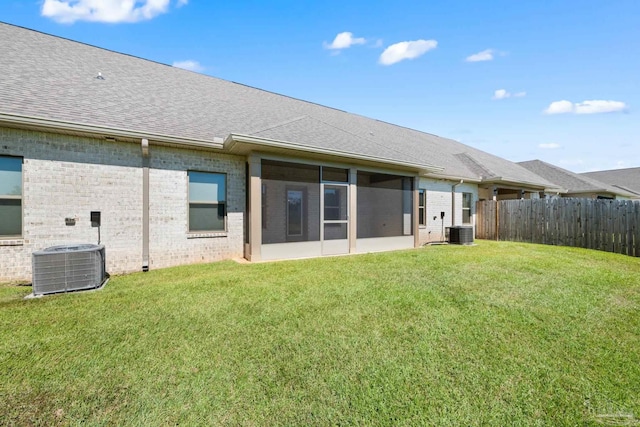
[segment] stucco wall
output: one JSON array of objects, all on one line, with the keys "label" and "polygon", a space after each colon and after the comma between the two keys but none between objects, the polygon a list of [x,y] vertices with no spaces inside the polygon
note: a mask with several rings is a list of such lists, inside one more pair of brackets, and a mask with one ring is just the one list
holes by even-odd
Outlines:
[{"label": "stucco wall", "polygon": [[[106,247],[108,272],[112,274],[141,270],[142,263],[142,159],[140,146],[136,144],[41,132],[0,128],[0,155],[23,156],[23,235],[21,239],[0,239],[0,281],[31,281],[31,252],[55,245],[78,243],[97,243],[98,229],[91,227],[90,211],[100,211],[102,215],[101,241]],[[151,146],[150,193],[150,268],[155,268],[194,262],[210,261],[242,255],[244,197],[244,159],[237,157],[206,152]],[[227,173],[228,213],[228,232],[214,237],[194,238],[187,233],[187,169]],[[75,225],[66,225],[65,218],[75,218]]]}]

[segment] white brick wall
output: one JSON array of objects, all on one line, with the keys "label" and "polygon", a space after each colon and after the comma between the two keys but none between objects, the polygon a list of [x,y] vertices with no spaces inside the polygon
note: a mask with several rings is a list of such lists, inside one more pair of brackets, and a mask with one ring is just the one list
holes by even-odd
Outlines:
[{"label": "white brick wall", "polygon": [[[445,211],[444,228],[452,226],[452,185],[456,184],[460,181],[446,181],[421,178],[419,188],[426,190],[426,227],[421,226],[419,230],[420,236],[420,244],[437,241],[445,240],[440,213]],[[455,187],[455,205],[456,209],[455,218],[455,225],[462,225],[462,193],[464,192],[472,194],[471,212],[472,216],[472,225],[475,225],[475,204],[478,199],[478,189],[476,184],[464,183]]]},{"label": "white brick wall", "polygon": [[[90,225],[90,211],[102,211],[101,241],[107,248],[107,271],[112,274],[142,270],[142,159],[140,146],[132,143],[108,142],[93,138],[69,136],[50,133],[0,128],[0,155],[23,156],[23,239],[0,240],[0,281],[31,281],[31,253],[53,245],[97,242],[98,230]],[[193,262],[205,262],[242,256],[244,196],[244,158],[208,152],[152,146],[150,165],[150,269]],[[228,232],[213,237],[191,238],[187,231],[187,169],[227,173]],[[64,218],[76,218],[75,226],[67,226]]]},{"label": "white brick wall", "polygon": [[[245,195],[245,158],[200,151],[185,150],[152,146],[150,158],[150,268],[154,268],[201,262],[208,262],[243,256]],[[188,234],[188,170],[223,173],[227,174],[227,233],[207,233],[205,237],[195,237],[202,234]]]}]

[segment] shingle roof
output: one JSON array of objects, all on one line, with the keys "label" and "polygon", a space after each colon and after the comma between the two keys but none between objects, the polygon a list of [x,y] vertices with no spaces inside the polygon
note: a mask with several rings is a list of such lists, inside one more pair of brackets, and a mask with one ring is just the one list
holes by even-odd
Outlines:
[{"label": "shingle roof", "polygon": [[539,160],[530,160],[532,161],[519,162],[518,164],[562,188],[566,189],[568,193],[608,193],[632,198],[633,194],[605,183],[596,180]]},{"label": "shingle roof", "polygon": [[354,114],[185,70],[0,22],[0,114],[32,117],[74,123],[213,142],[234,133],[292,142],[320,149],[334,149],[402,162],[436,165],[443,168],[442,175],[477,181],[483,179],[527,183],[538,186],[553,186],[549,182],[514,163],[455,141]]},{"label": "shingle roof", "polygon": [[590,172],[579,174],[582,176],[594,179],[633,193],[638,196],[640,196],[640,167],[630,168],[610,170]]}]

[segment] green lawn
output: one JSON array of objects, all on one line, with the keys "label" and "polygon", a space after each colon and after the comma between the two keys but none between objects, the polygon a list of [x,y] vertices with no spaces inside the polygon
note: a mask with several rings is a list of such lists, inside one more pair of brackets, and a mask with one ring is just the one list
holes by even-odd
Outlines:
[{"label": "green lawn", "polygon": [[476,247],[436,246],[400,252],[261,264],[218,263],[160,270],[112,278],[104,290],[23,300],[30,288],[0,284],[0,425],[368,425],[551,425],[640,425],[640,259],[600,252],[548,246],[480,241]]}]

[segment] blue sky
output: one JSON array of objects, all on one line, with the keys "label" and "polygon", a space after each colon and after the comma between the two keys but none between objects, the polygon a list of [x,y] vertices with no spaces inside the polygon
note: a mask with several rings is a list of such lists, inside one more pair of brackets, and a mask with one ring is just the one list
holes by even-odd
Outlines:
[{"label": "blue sky", "polygon": [[513,161],[540,159],[577,172],[640,166],[640,123],[636,109],[640,107],[640,0],[475,1],[330,1],[96,0],[6,0],[0,3],[0,20],[155,61],[187,67],[206,74],[451,138]]}]

